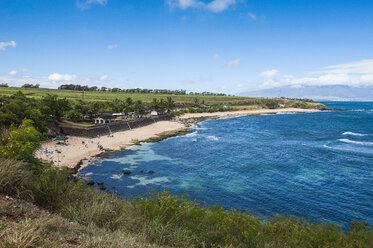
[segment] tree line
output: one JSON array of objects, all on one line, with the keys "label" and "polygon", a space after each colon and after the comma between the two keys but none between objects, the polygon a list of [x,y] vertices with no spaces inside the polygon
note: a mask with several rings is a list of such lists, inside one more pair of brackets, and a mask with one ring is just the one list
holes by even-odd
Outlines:
[{"label": "tree line", "polygon": [[112,88],[104,87],[92,86],[73,84],[63,84],[58,87],[59,90],[65,90],[86,91],[102,91],[117,92],[130,93],[151,94],[156,94],[177,95],[188,95],[186,94],[194,95],[199,95],[220,96],[226,96],[226,94],[222,93],[203,92],[201,93],[193,92],[187,93],[186,90],[178,90],[156,89],[144,89],[138,88],[130,89]]},{"label": "tree line", "polygon": [[131,113],[135,115],[142,115],[148,110],[169,111],[175,108],[175,101],[170,97],[158,100],[154,98],[151,103],[145,103],[140,100],[135,101],[129,97],[125,99],[116,99],[106,102],[91,102],[80,100],[74,101],[70,101],[65,98],[60,98],[55,95],[47,95],[39,99],[27,97],[19,90],[17,93],[11,96],[0,96],[0,129],[7,129],[13,125],[17,126],[21,125],[22,121],[26,119],[32,120],[37,130],[43,134],[47,134],[47,124],[59,122],[63,118],[76,122],[81,121],[86,118],[91,119],[100,116],[103,112],[107,111]]}]

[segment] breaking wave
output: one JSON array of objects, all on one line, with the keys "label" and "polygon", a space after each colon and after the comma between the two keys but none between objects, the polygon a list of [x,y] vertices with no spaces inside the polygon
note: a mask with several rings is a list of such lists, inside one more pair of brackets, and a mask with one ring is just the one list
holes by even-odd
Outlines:
[{"label": "breaking wave", "polygon": [[365,134],[350,132],[346,132],[342,133],[342,135],[346,135],[359,136],[365,136]]},{"label": "breaking wave", "polygon": [[360,145],[369,146],[373,146],[373,142],[367,142],[355,141],[347,139],[339,139],[339,141],[347,143],[355,144]]}]

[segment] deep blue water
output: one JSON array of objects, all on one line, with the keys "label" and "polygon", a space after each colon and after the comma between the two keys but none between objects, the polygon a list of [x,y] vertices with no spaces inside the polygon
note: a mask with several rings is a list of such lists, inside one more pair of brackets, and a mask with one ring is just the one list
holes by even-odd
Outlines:
[{"label": "deep blue water", "polygon": [[[355,218],[373,223],[373,103],[339,102],[326,102],[329,107],[355,109],[354,111],[335,111],[314,113],[266,115],[210,120],[200,123],[193,128],[193,133],[168,139],[157,143],[150,143],[132,147],[128,150],[108,154],[82,170],[79,174],[90,177],[95,181],[102,181],[110,191],[118,193],[124,196],[143,195],[152,190],[160,191],[166,189],[176,194],[188,193],[190,198],[199,202],[204,206],[219,204],[229,209],[249,210],[265,219],[269,218],[277,214],[286,214],[314,221],[332,222],[346,226]],[[131,170],[132,174],[128,176],[123,175],[123,170]],[[146,173],[152,169],[154,174]]]}]

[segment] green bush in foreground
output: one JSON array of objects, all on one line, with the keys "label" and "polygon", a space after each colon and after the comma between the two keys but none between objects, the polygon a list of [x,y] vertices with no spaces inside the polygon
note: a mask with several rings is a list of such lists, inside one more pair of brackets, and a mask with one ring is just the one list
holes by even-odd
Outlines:
[{"label": "green bush in foreground", "polygon": [[[312,223],[286,216],[277,216],[266,222],[261,220],[256,216],[236,211],[226,211],[222,207],[200,208],[196,202],[188,201],[184,196],[172,196],[169,192],[153,193],[148,197],[140,197],[132,201],[124,201],[115,196],[103,193],[87,186],[83,182],[71,183],[61,178],[66,178],[62,171],[43,165],[39,165],[42,170],[48,170],[47,174],[41,173],[27,164],[7,160],[9,161],[0,161],[0,178],[7,178],[7,181],[0,181],[0,194],[11,194],[21,198],[31,199],[36,204],[52,210],[56,216],[78,224],[100,234],[104,233],[109,238],[114,238],[114,232],[118,237],[135,236],[137,240],[143,240],[144,245],[154,244],[162,246],[181,247],[373,247],[373,232],[371,226],[363,222],[353,222],[348,232],[343,232],[341,228],[334,224]],[[120,247],[114,240],[112,245],[95,245],[95,247]],[[83,247],[93,247],[80,240],[75,240]],[[20,228],[20,232],[24,235],[28,230]],[[8,238],[9,234],[0,234],[0,236]],[[12,165],[17,169],[10,169]],[[33,224],[28,228],[34,228]]]}]

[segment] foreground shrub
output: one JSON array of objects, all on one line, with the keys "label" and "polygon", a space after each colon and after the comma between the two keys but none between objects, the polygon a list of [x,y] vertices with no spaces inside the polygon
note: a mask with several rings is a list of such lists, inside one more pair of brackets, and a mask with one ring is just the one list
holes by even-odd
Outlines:
[{"label": "foreground shrub", "polygon": [[2,133],[0,137],[0,157],[12,159],[16,159],[28,161],[30,162],[35,160],[33,154],[35,150],[39,147],[40,143],[40,133],[35,129],[33,125],[33,121],[25,119],[22,124],[18,127],[12,126],[9,133]]},{"label": "foreground shrub", "polygon": [[24,162],[19,161],[9,160],[0,159],[0,193],[7,194],[16,197],[28,200],[33,200],[34,196],[35,188],[33,182],[33,174],[29,168],[28,164]]},{"label": "foreground shrub", "polygon": [[262,221],[258,217],[237,211],[226,211],[221,207],[199,208],[197,203],[186,200],[183,196],[172,196],[167,191],[157,194],[153,192],[149,197],[142,198],[138,198],[135,204],[142,212],[148,218],[159,221],[165,225],[170,225],[180,227],[189,231],[199,241],[194,245],[198,246],[213,247],[219,246],[224,247],[230,246],[237,247],[373,247],[373,231],[369,224],[362,222],[353,222],[351,229],[348,233],[343,232],[341,227],[335,224],[313,223],[287,216],[277,216],[273,218],[268,222]]},{"label": "foreground shrub", "polygon": [[72,172],[64,168],[58,168],[54,167],[50,164],[45,163],[41,163],[33,166],[34,180],[34,186],[36,190],[34,194],[35,196],[35,200],[39,205],[51,210],[55,210],[63,199],[64,195],[69,189],[75,186],[73,184],[68,182],[67,178]]},{"label": "foreground shrub", "polygon": [[[312,223],[286,216],[276,216],[267,222],[261,220],[256,216],[237,211],[227,211],[220,207],[200,208],[196,202],[190,201],[184,196],[172,196],[169,192],[151,193],[149,197],[139,197],[132,201],[125,201],[116,196],[96,190],[87,186],[84,182],[71,183],[66,180],[67,171],[54,168],[47,164],[36,165],[32,168],[21,162],[5,160],[0,162],[0,192],[28,199],[33,199],[38,204],[71,221],[76,222],[85,227],[92,227],[102,230],[110,235],[116,233],[120,236],[130,234],[154,244],[176,247],[373,247],[373,232],[371,226],[363,222],[352,222],[349,232],[343,232],[340,226],[334,224]],[[23,236],[12,236],[7,245],[15,244],[13,238],[21,237],[22,244],[36,247],[40,240],[35,239],[25,232]],[[34,230],[27,222],[21,223],[36,232],[38,228]],[[40,227],[43,233],[47,230],[51,230],[50,226],[45,229]],[[10,237],[8,232],[3,235]],[[20,225],[18,230],[23,230]]]}]

